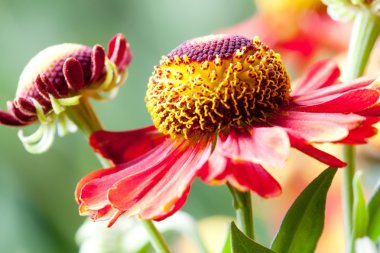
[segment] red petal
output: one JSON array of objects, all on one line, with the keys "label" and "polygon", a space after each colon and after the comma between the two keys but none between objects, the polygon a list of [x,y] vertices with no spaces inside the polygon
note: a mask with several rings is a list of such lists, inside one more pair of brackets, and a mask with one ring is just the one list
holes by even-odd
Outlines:
[{"label": "red petal", "polygon": [[[262,140],[252,136],[247,133],[241,133],[236,130],[231,132],[225,139],[222,135],[218,140],[213,152],[207,163],[202,168],[199,173],[202,180],[210,184],[222,184],[227,182],[231,183],[234,187],[242,191],[246,191],[250,190],[255,192],[264,197],[275,196],[281,192],[281,188],[277,181],[260,165],[252,161],[249,151],[252,145],[254,149],[251,155],[256,155],[256,158],[266,158],[270,159],[269,155],[273,154],[275,158],[278,155],[272,150],[270,150],[270,139],[274,141],[277,138],[270,138],[281,136],[286,133],[277,132],[277,128],[272,132],[268,129],[263,129],[257,132],[258,135],[263,134],[269,134],[268,139],[262,139],[266,143],[262,145],[263,151],[268,151],[269,153],[265,155],[258,152],[259,144],[256,147],[250,143]],[[281,137],[279,142],[283,142],[288,145],[282,148],[289,149],[289,143],[287,135],[285,143]],[[254,132],[259,129],[253,129]],[[283,147],[280,143],[279,147]],[[281,157],[281,160],[286,158]],[[273,146],[276,150],[277,147]],[[278,162],[273,163],[277,164]]]},{"label": "red petal", "polygon": [[105,63],[105,52],[102,46],[98,45],[95,45],[92,50],[91,57],[91,82],[95,82],[101,75],[104,69]]},{"label": "red petal", "polygon": [[361,126],[350,131],[348,136],[347,137],[343,139],[338,141],[337,143],[354,144],[363,144],[367,143],[367,139],[373,136],[377,133],[377,129],[372,125],[376,123],[380,120],[378,117],[369,117],[360,125]]},{"label": "red petal", "polygon": [[158,145],[164,141],[165,137],[158,132],[154,126],[151,126],[135,130],[122,132],[97,131],[91,135],[89,140],[91,145],[95,151],[99,153],[106,158],[112,160],[116,164],[130,161],[144,154]]},{"label": "red petal", "polygon": [[379,114],[380,110],[380,104],[377,104],[373,106],[362,111],[356,112],[359,114],[365,116],[380,116]]},{"label": "red petal", "polygon": [[77,193],[78,202],[85,206],[90,214],[96,213],[110,205],[121,212],[125,211],[128,216],[137,215],[141,218],[146,219],[162,219],[168,216],[180,208],[184,203],[189,190],[190,185],[198,171],[207,160],[210,153],[211,145],[209,142],[206,146],[201,142],[193,147],[186,146],[186,143],[177,144],[169,139],[145,155],[128,163],[121,164],[111,169],[105,169],[94,172],[85,178],[78,184]]},{"label": "red petal", "polygon": [[62,70],[66,81],[68,85],[72,90],[77,91],[81,89],[84,85],[84,75],[82,67],[80,62],[74,58],[70,57],[65,60],[65,61],[63,65],[63,70]]},{"label": "red petal", "polygon": [[288,155],[290,146],[287,134],[282,128],[276,127],[263,127],[261,128],[253,128],[248,132],[239,131],[236,129],[231,131],[225,140],[220,140],[221,145],[219,149],[223,156],[233,159],[250,161],[255,163],[277,167],[283,167]]},{"label": "red petal", "polygon": [[12,114],[2,110],[0,110],[0,124],[11,126],[21,126],[26,124],[20,121],[13,115]]},{"label": "red petal", "polygon": [[[291,107],[291,110],[295,110],[309,112],[320,112],[343,113],[349,113],[361,111],[366,109],[374,105],[378,101],[380,93],[376,90],[364,89],[358,89],[349,91],[338,96],[336,95],[307,101],[311,104],[307,106],[305,102],[302,106],[297,106]],[[376,114],[380,115],[380,111]]]},{"label": "red petal", "polygon": [[[102,178],[115,173],[121,170],[123,168],[119,167],[115,167],[113,168],[96,170],[87,175],[81,179],[78,183],[76,187],[75,193],[76,201],[80,204],[86,203],[86,206],[90,206],[90,202],[87,201],[86,196],[88,195],[94,198],[96,194],[92,194],[96,191],[93,189],[89,189],[88,188],[86,192],[83,192],[84,187],[88,184],[92,182],[94,180]],[[104,207],[108,204],[106,196],[103,194],[98,196],[100,197],[95,199],[97,200],[91,202],[99,203],[102,202]],[[87,207],[86,210],[88,210]]]},{"label": "red petal", "polygon": [[[172,151],[173,144],[168,141],[152,150],[144,156],[127,163],[121,164],[113,168],[97,170],[84,177],[78,184],[76,194],[78,203],[84,203],[88,209],[97,210],[109,204],[107,195],[108,190],[116,183],[123,178],[128,176],[132,173],[131,168],[140,172],[145,170],[145,167],[148,167],[154,166],[158,164]],[[138,167],[139,163],[142,159],[144,162],[144,167]]]},{"label": "red petal", "polygon": [[345,167],[346,163],[333,156],[314,147],[306,141],[306,140],[291,134],[289,136],[291,144],[291,146],[308,155],[320,161],[321,162],[333,167]]},{"label": "red petal", "polygon": [[128,216],[137,215],[143,219],[151,219],[160,220],[168,216],[181,207],[185,201],[191,183],[201,167],[207,160],[210,153],[211,145],[208,143],[206,148],[201,142],[194,147],[189,147],[179,146],[174,149],[167,155],[155,157],[160,162],[153,165],[146,165],[144,160],[126,169],[129,175],[120,180],[109,190],[108,195],[109,201],[115,208],[125,211]]},{"label": "red petal", "polygon": [[318,92],[312,92],[304,94],[299,94],[296,96],[292,96],[294,104],[300,105],[311,105],[316,104],[321,102],[321,100],[324,101],[332,99],[346,92],[358,89],[365,88],[374,90],[378,88],[372,85],[375,79],[371,77],[362,77],[346,83],[339,83],[332,85],[324,87],[318,89]]},{"label": "red petal", "polygon": [[309,142],[332,142],[340,140],[346,137],[351,129],[358,127],[365,118],[361,116],[353,114],[325,113],[315,113],[291,111],[286,111],[281,114],[276,115],[269,119],[270,123],[285,128],[288,133],[301,137]]},{"label": "red petal", "polygon": [[262,197],[273,197],[281,194],[281,187],[279,183],[260,165],[249,162],[243,161],[234,161],[230,160],[228,165],[232,171],[227,179],[229,183],[239,190],[246,191],[250,190],[257,193]]},{"label": "red petal", "polygon": [[111,61],[115,63],[119,70],[120,71],[121,71],[131,62],[132,56],[131,52],[129,48],[129,44],[127,43],[126,39],[123,35],[119,33],[114,36],[110,41],[108,47],[108,57]]},{"label": "red petal", "polygon": [[303,77],[298,84],[293,90],[291,94],[293,96],[297,96],[309,93],[314,91],[320,88],[332,85],[336,81],[340,75],[340,71],[336,62],[327,59],[320,61],[313,65]]}]

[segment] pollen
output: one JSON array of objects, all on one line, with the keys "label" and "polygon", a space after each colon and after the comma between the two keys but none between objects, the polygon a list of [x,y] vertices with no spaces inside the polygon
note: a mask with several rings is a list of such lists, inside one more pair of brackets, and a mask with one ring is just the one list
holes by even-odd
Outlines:
[{"label": "pollen", "polygon": [[154,124],[161,133],[169,135],[174,139],[182,138],[189,139],[194,139],[212,135],[218,131],[227,131],[232,127],[245,127],[260,123],[264,123],[269,115],[288,103],[290,90],[290,80],[279,54],[275,52],[257,38],[252,40],[238,35],[211,35],[184,42],[167,55],[162,58],[160,65],[156,66],[148,84],[146,98],[147,108],[152,117]]}]

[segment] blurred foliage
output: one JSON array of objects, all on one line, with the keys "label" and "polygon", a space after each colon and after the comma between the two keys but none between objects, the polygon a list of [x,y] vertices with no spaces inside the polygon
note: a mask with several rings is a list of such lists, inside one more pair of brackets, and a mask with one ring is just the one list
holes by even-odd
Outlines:
[{"label": "blurred foliage", "polygon": [[[119,0],[99,1],[84,0],[50,1],[46,0],[26,1],[0,0],[0,29],[1,33],[0,48],[0,107],[6,109],[6,100],[11,100],[14,96],[19,76],[26,63],[38,52],[48,46],[65,42],[72,42],[91,45],[98,43],[106,46],[110,38],[116,33],[121,32],[125,34],[132,48],[134,57],[132,65],[129,70],[130,76],[115,100],[106,104],[95,105],[106,130],[123,130],[144,126],[151,123],[143,100],[148,78],[162,55],[167,53],[184,40],[212,33],[243,20],[251,15],[255,11],[251,0],[210,0],[206,1],[198,0],[189,1],[163,0],[159,1],[147,0]],[[73,252],[77,251],[74,239],[75,232],[83,220],[78,213],[73,193],[77,181],[88,172],[99,167],[98,163],[85,141],[79,134],[71,135],[63,139],[57,138],[51,150],[44,154],[37,156],[26,153],[16,135],[17,129],[0,127],[0,212],[1,216],[0,239],[0,252],[16,253]],[[232,214],[231,199],[225,187],[208,187],[198,181],[194,184],[185,209],[198,218],[214,214]]]}]

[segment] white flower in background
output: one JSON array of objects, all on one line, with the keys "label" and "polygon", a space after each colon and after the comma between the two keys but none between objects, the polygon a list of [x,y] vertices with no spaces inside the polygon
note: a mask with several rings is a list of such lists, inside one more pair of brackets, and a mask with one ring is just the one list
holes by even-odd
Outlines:
[{"label": "white flower in background", "polygon": [[328,8],[328,12],[331,17],[336,20],[341,21],[346,21],[353,20],[359,11],[366,9],[370,12],[380,17],[380,0],[321,0]]},{"label": "white flower in background", "polygon": [[[122,216],[111,228],[107,228],[107,221],[103,222],[92,222],[88,218],[78,230],[76,236],[76,241],[80,248],[79,253],[129,253],[144,252],[149,243],[149,237],[144,228],[138,220],[129,218]],[[156,227],[163,233],[171,231],[188,237],[194,244],[198,248],[198,252],[205,252],[204,248],[198,234],[198,228],[195,220],[188,214],[184,212],[177,212],[177,213],[161,222],[155,222]]]},{"label": "white flower in background", "polygon": [[371,239],[367,237],[362,237],[364,238],[360,238],[355,241],[355,252],[358,253],[380,253],[380,248],[376,246],[376,244],[375,243],[371,241]]}]

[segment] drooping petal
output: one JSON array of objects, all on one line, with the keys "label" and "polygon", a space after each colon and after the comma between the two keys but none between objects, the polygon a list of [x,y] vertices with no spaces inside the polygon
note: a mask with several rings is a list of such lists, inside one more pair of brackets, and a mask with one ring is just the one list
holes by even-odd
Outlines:
[{"label": "drooping petal", "polygon": [[349,130],[353,129],[359,126],[365,119],[364,117],[358,115],[352,114],[328,113],[315,113],[291,111],[284,111],[283,113],[276,115],[269,119],[270,123],[284,128],[288,133],[299,136],[309,142],[332,142],[340,140],[344,138],[349,134]]},{"label": "drooping petal", "polygon": [[[98,210],[105,207],[105,201],[114,208],[125,213],[129,216],[137,215],[143,219],[153,219],[157,220],[165,218],[181,207],[185,202],[191,183],[201,167],[207,160],[210,153],[211,143],[201,142],[194,146],[189,146],[185,143],[177,144],[169,139],[145,155],[128,163],[118,165],[113,169],[115,173],[112,173],[92,179],[85,184],[81,184],[80,194],[79,198],[81,202],[88,210]],[[97,172],[102,175],[104,172]]]},{"label": "drooping petal", "polygon": [[298,96],[312,92],[320,88],[332,85],[336,81],[340,75],[340,71],[338,66],[336,62],[328,59],[317,62],[317,63],[312,66],[299,82],[297,86],[293,89],[291,94],[293,97]]},{"label": "drooping petal", "polygon": [[87,210],[98,210],[109,204],[108,197],[108,190],[117,182],[132,173],[129,168],[141,169],[139,171],[144,171],[148,167],[154,166],[166,157],[170,152],[173,147],[167,141],[165,145],[161,145],[147,153],[144,162],[145,167],[136,167],[142,158],[136,159],[130,162],[124,164],[120,164],[112,168],[96,170],[84,177],[78,184],[76,190],[76,194],[77,202],[85,205]]},{"label": "drooping petal", "polygon": [[[165,157],[162,162],[142,172],[137,171],[117,182],[108,192],[108,197],[111,204],[116,208],[120,210],[124,210],[128,216],[137,215],[143,219],[163,219],[181,207],[185,201],[191,183],[201,167],[207,160],[210,153],[211,144],[207,144],[207,148],[201,143],[193,147],[179,147],[173,151],[170,155]],[[133,172],[133,168],[127,169]]]},{"label": "drooping petal", "polygon": [[289,138],[291,143],[291,146],[308,155],[320,161],[321,162],[333,167],[345,167],[346,163],[331,155],[314,147],[304,139],[300,137],[295,135],[289,134]]},{"label": "drooping petal", "polygon": [[158,132],[152,125],[148,127],[142,128],[134,130],[121,132],[115,132],[105,131],[101,130],[94,133],[90,136],[90,144],[96,152],[100,153],[103,156],[111,160],[116,164],[130,161],[144,154],[158,145],[163,142],[166,137]]}]

